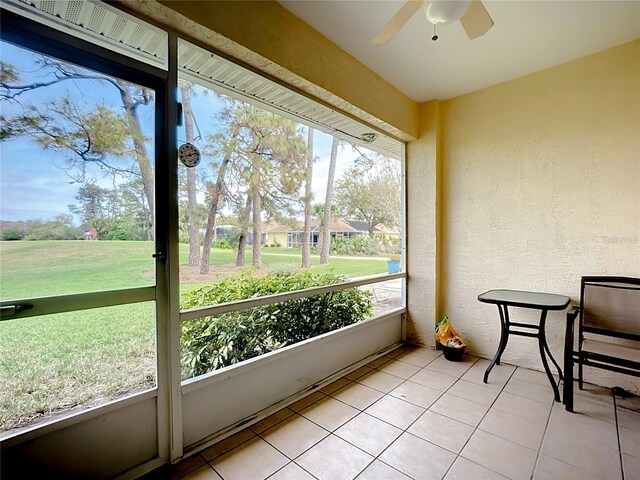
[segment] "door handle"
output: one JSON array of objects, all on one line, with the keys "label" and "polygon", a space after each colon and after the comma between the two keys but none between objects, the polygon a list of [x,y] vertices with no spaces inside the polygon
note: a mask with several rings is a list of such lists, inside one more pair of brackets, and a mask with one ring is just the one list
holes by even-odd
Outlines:
[{"label": "door handle", "polygon": [[158,251],[158,252],[153,254],[152,257],[164,263],[166,262],[167,257],[166,252],[162,251]]}]

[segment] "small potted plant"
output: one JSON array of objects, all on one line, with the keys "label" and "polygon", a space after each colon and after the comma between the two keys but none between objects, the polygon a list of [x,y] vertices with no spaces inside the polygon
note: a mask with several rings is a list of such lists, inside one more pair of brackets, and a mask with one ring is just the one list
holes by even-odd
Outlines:
[{"label": "small potted plant", "polygon": [[401,255],[395,254],[389,256],[389,258],[387,262],[388,268],[388,273],[392,274],[393,273],[398,273],[400,269],[400,267]]},{"label": "small potted plant", "polygon": [[440,322],[435,326],[436,334],[435,336],[442,349],[446,359],[452,361],[461,361],[466,348],[466,344],[458,333],[449,322],[448,317],[444,316]]}]

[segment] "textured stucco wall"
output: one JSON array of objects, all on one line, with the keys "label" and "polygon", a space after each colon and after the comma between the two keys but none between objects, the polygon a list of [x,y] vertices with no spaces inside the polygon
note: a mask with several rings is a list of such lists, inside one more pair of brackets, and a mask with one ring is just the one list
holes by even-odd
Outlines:
[{"label": "textured stucco wall", "polygon": [[408,143],[406,153],[407,255],[407,305],[408,309],[407,328],[407,342],[423,345],[434,345],[434,324],[436,319],[438,298],[437,291],[438,266],[437,257],[438,245],[437,240],[438,220],[438,174],[440,149],[439,144],[440,123],[439,114],[440,102],[430,101],[421,105],[419,111],[419,139]]},{"label": "textured stucco wall", "polygon": [[[442,269],[440,279],[442,310],[469,343],[472,352],[490,358],[498,345],[499,325],[497,308],[477,302],[477,294],[496,287],[559,293],[578,299],[580,276],[602,274],[640,276],[640,40],[591,56],[441,103],[443,163],[442,210]],[[521,337],[512,337],[503,358],[506,363],[542,369],[535,341]],[[561,363],[565,313],[549,313],[547,329],[551,350]],[[639,380],[596,371],[589,379],[608,385],[623,385],[638,391]],[[514,310],[512,320],[533,320],[538,315],[522,310]]]}]

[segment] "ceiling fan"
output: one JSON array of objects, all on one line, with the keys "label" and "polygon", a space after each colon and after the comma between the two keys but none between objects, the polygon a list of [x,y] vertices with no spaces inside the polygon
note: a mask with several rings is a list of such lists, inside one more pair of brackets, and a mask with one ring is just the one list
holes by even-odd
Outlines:
[{"label": "ceiling fan", "polygon": [[434,25],[434,35],[431,39],[436,41],[438,37],[435,32],[436,25],[450,23],[459,20],[470,39],[474,39],[485,34],[494,24],[493,20],[480,0],[408,0],[371,41],[375,44],[384,44],[389,42],[423,5],[428,21]]}]

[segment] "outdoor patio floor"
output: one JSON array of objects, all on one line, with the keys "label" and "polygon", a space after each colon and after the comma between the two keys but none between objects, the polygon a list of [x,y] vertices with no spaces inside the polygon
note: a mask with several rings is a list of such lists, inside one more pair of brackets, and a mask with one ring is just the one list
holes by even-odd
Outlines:
[{"label": "outdoor patio floor", "polygon": [[423,348],[402,347],[361,368],[262,421],[222,441],[173,467],[165,467],[146,478],[247,480],[274,479],[355,479],[361,480],[428,479],[581,479],[640,479],[640,402],[637,397],[625,398],[613,397],[608,389],[587,385],[585,391],[576,390],[575,414],[567,413],[562,405],[553,401],[553,393],[543,373],[503,364],[494,368],[486,385],[481,381],[489,361],[468,356],[461,362],[448,362],[439,352]]}]

